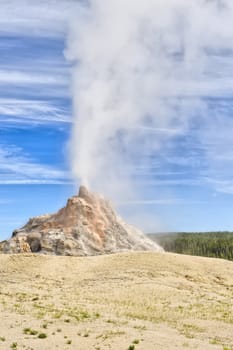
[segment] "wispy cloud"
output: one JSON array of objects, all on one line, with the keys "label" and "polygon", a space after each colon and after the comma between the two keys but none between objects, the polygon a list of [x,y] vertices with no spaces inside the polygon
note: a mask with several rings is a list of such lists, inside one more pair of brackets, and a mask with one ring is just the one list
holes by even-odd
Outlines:
[{"label": "wispy cloud", "polygon": [[[16,113],[15,121],[18,122],[19,118],[17,111],[19,107],[19,100],[31,100],[43,100],[45,106],[48,99],[63,98],[70,99],[70,68],[65,59],[63,53],[65,42],[65,33],[67,29],[70,16],[77,5],[77,1],[56,1],[52,0],[36,2],[32,2],[28,0],[10,0],[1,2],[0,25],[1,48],[0,67],[0,93],[1,97],[10,98],[17,100]],[[6,105],[1,107],[0,115],[1,121],[5,121],[7,115],[9,117],[9,121],[12,122],[13,115],[7,106],[6,112]],[[61,121],[67,119],[67,115],[63,115],[62,109],[59,113],[52,111],[51,116],[51,123],[54,119],[54,116],[58,114]],[[41,120],[47,122],[50,117],[49,112],[45,115],[41,116]],[[22,121],[31,119],[29,107],[27,116],[22,116]],[[32,101],[33,108],[35,111],[35,103]]]},{"label": "wispy cloud", "polygon": [[231,179],[227,179],[224,175],[224,177],[216,178],[207,177],[205,178],[206,184],[208,184],[213,188],[214,188],[216,192],[218,192],[231,195],[233,194],[233,175]]},{"label": "wispy cloud", "polygon": [[51,184],[68,183],[70,182],[69,173],[65,171],[42,164],[38,164],[28,157],[23,154],[22,150],[17,147],[13,146],[10,147],[0,146],[0,184]]},{"label": "wispy cloud", "polygon": [[183,199],[175,198],[169,198],[165,199],[142,199],[127,201],[117,202],[118,205],[123,206],[134,205],[138,206],[153,205],[151,206],[158,205],[169,205],[182,204],[186,203]]},{"label": "wispy cloud", "polygon": [[205,183],[204,178],[191,178],[169,179],[161,179],[159,180],[155,178],[156,179],[152,179],[148,180],[143,179],[140,181],[135,181],[137,185],[138,184],[139,184],[144,187],[159,187],[163,186],[166,187],[170,187],[175,186],[173,187],[184,186],[201,186]]},{"label": "wispy cloud", "polygon": [[148,133],[148,134],[152,133],[160,135],[160,136],[165,135],[171,135],[173,136],[178,135],[183,133],[183,130],[178,128],[169,128],[157,127],[141,126],[140,125],[138,126],[133,127],[130,129],[140,130],[144,132],[145,134]]},{"label": "wispy cloud", "polygon": [[49,85],[64,85],[64,83],[67,83],[67,77],[61,76],[54,76],[46,74],[37,74],[30,72],[20,71],[4,70],[0,70],[0,84],[4,85],[7,84],[13,84],[22,85],[26,84]]},{"label": "wispy cloud", "polygon": [[[70,82],[70,70],[64,59],[62,52],[62,44],[58,57],[52,49],[47,53],[46,48],[54,42],[47,42],[45,39],[46,44],[42,53],[39,51],[36,40],[26,44],[21,44],[20,50],[17,50],[17,59],[14,59],[15,52],[14,49],[6,47],[5,54],[0,57],[0,117],[1,123],[10,125],[13,123],[49,123],[70,122],[71,109],[66,106],[70,104],[69,88]],[[33,57],[28,53],[33,51]],[[9,42],[4,39],[3,42]],[[21,42],[19,37],[18,42]]]},{"label": "wispy cloud", "polygon": [[5,34],[33,36],[58,37],[64,35],[67,29],[69,19],[73,16],[74,10],[80,1],[72,0],[41,0],[38,2],[27,0],[8,0],[6,1],[1,1],[0,26],[0,34]]},{"label": "wispy cloud", "polygon": [[33,60],[24,60],[17,62],[17,65],[8,63],[7,65],[1,62],[0,77],[0,88],[1,96],[9,96],[22,97],[22,95],[27,95],[34,99],[41,95],[48,98],[55,97],[69,97],[70,76],[69,67],[61,65],[53,68],[53,56],[50,59],[43,62],[38,61],[36,65]]},{"label": "wispy cloud", "polygon": [[[38,124],[53,123],[71,123],[70,110],[64,106],[60,106],[57,100],[53,101],[34,100],[12,99],[0,98],[0,118],[1,122],[8,125],[14,123],[21,124],[34,123]],[[2,128],[4,125],[2,124]]]}]

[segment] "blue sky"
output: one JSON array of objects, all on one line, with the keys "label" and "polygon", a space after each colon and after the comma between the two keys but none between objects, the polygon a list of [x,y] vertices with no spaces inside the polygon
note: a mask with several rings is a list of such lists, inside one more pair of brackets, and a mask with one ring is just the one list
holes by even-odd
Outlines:
[{"label": "blue sky", "polygon": [[[29,217],[55,211],[65,204],[67,197],[75,193],[79,184],[73,182],[70,169],[69,144],[72,125],[71,68],[64,56],[68,23],[76,7],[76,1],[41,1],[33,4],[28,0],[10,0],[0,4],[0,131],[0,239],[8,238],[13,230],[23,225]],[[230,50],[213,54],[206,80],[199,85],[198,93],[204,105],[196,113],[185,134],[177,134],[172,140],[164,138],[163,147],[159,153],[149,155],[144,164],[142,159],[133,173],[135,184],[143,184],[143,196],[132,202],[118,203],[119,210],[123,216],[146,231],[166,230],[177,231],[233,230],[232,210],[233,206],[233,145],[232,141],[233,129],[233,46]],[[157,132],[160,138],[170,130],[154,131],[152,137],[156,137]],[[196,96],[185,96],[185,102]]]},{"label": "blue sky", "polygon": [[75,193],[75,189],[70,176],[67,146],[71,128],[71,98],[69,89],[70,71],[63,54],[65,43],[65,30],[64,25],[66,10],[69,15],[69,2],[61,2],[56,11],[54,2],[47,8],[46,2],[30,5],[29,1],[11,1],[1,4],[0,57],[0,117],[1,121],[0,128],[0,238],[9,237],[13,229],[21,226],[27,221],[29,217],[55,211],[64,205],[67,197]]}]

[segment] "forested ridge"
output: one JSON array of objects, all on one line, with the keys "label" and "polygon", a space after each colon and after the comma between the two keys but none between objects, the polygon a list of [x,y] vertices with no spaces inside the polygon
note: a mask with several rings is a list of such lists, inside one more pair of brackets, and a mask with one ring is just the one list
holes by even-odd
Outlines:
[{"label": "forested ridge", "polygon": [[224,231],[226,232],[211,232],[199,233],[201,232],[187,233],[184,232],[178,233],[150,234],[150,238],[154,240],[164,248],[168,252],[173,252],[183,254],[211,257],[233,260],[233,232]]}]

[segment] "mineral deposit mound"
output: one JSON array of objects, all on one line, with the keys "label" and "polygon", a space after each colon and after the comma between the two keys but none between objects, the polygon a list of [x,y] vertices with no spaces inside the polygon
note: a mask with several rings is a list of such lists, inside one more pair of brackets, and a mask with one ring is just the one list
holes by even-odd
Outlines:
[{"label": "mineral deposit mound", "polygon": [[0,243],[0,252],[7,253],[21,253],[28,252],[48,254],[78,256],[83,256],[114,253],[124,251],[162,251],[162,248],[148,238],[139,230],[124,222],[121,217],[116,214],[109,202],[100,195],[88,191],[85,187],[81,186],[78,194],[68,199],[66,206],[54,214],[49,214],[36,217],[29,219],[28,223],[20,229],[15,230],[10,239]]}]

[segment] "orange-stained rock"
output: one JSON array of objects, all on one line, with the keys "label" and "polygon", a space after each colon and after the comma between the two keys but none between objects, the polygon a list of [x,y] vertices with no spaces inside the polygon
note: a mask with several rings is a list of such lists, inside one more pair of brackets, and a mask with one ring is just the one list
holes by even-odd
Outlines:
[{"label": "orange-stained rock", "polygon": [[69,255],[82,256],[112,253],[129,250],[147,250],[160,251],[163,249],[148,238],[140,231],[124,222],[115,212],[109,202],[100,195],[89,192],[84,186],[81,186],[78,195],[68,199],[66,206],[54,214],[49,214],[31,218],[25,226],[20,229],[13,232],[11,239],[0,243],[0,252],[7,253],[18,253],[29,252],[62,255]]}]

